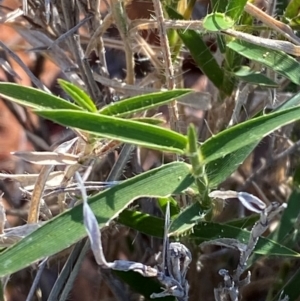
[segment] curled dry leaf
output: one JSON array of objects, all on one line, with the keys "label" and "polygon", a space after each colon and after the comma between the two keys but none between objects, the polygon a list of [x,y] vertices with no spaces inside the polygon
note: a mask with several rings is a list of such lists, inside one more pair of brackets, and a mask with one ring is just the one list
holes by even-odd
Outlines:
[{"label": "curled dry leaf", "polygon": [[88,204],[87,197],[86,189],[85,189],[83,180],[78,172],[76,172],[75,177],[78,183],[78,186],[81,192],[83,201],[83,208],[84,224],[90,240],[91,248],[92,251],[96,260],[97,264],[103,267],[108,267],[108,264],[104,256],[101,240],[101,235],[96,217],[95,216]]},{"label": "curled dry leaf", "polygon": [[239,250],[240,252],[244,252],[246,249],[246,244],[240,243],[237,239],[227,238],[218,238],[220,239],[209,240],[211,241],[206,241],[200,244],[200,247],[204,247],[210,245],[216,245],[218,246],[230,248]]},{"label": "curled dry leaf", "polygon": [[238,197],[238,193],[235,191],[227,190],[229,191],[216,190],[214,191],[210,193],[209,192],[209,197],[213,198],[217,198],[225,200],[225,199],[232,198],[236,198]]},{"label": "curled dry leaf", "polygon": [[67,154],[55,152],[24,152],[18,151],[20,152],[12,152],[11,154],[31,163],[35,164],[46,165],[73,165],[78,163],[79,156],[70,154]]},{"label": "curled dry leaf", "polygon": [[245,207],[252,212],[261,213],[266,207],[265,203],[263,203],[260,199],[253,195],[245,192],[239,192],[238,194],[238,198],[243,205]]},{"label": "curled dry leaf", "polygon": [[266,207],[265,203],[260,200],[260,199],[253,195],[245,192],[241,192],[231,191],[230,190],[226,191],[217,190],[212,192],[209,195],[209,197],[223,199],[223,200],[231,198],[238,198],[244,207],[253,212],[257,213],[261,213]]},{"label": "curled dry leaf", "polygon": [[3,234],[0,235],[0,248],[10,247],[10,246],[14,244],[26,236],[30,234],[44,224],[46,222],[38,222],[40,223],[32,224],[27,224],[20,226],[12,228],[5,229]]}]

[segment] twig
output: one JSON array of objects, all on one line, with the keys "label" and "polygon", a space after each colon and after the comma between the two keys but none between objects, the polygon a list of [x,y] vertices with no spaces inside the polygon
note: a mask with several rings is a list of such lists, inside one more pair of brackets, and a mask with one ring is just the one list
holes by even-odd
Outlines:
[{"label": "twig", "polygon": [[124,168],[130,157],[135,147],[134,145],[126,144],[122,147],[122,149],[118,157],[107,178],[107,181],[115,181],[119,179],[122,173]]},{"label": "twig", "polygon": [[228,124],[229,127],[234,125],[234,124],[238,123],[239,120],[238,120],[240,112],[244,104],[247,102],[249,94],[253,89],[253,86],[250,86],[247,82],[246,84],[242,83],[239,83],[236,93],[235,100],[235,106],[233,111],[232,116]]},{"label": "twig", "polygon": [[[158,25],[160,41],[161,49],[162,49],[165,71],[166,81],[168,90],[172,90],[175,89],[175,83],[174,70],[171,56],[170,47],[168,39],[166,27],[164,23],[163,8],[160,0],[153,0],[153,3]],[[179,117],[177,104],[176,100],[175,100],[168,104],[169,113],[170,117],[170,128],[173,130],[178,131],[178,121]]]},{"label": "twig", "polygon": [[[164,25],[166,29],[185,29],[198,30],[202,31],[204,30],[203,26],[203,22],[198,20],[186,21],[188,20],[164,20]],[[144,30],[155,29],[159,27],[159,25],[156,20],[142,19],[136,19],[138,20],[133,20],[130,25],[130,31],[134,31],[135,32],[140,30]]]},{"label": "twig", "polygon": [[78,262],[79,258],[78,258],[84,247],[87,242],[85,242],[82,240],[75,245],[64,266],[58,277],[55,282],[49,295],[47,301],[55,301],[57,300],[62,288],[69,276],[71,272],[75,262]]},{"label": "twig", "polygon": [[41,170],[37,180],[34,187],[30,203],[30,207],[29,209],[27,222],[28,224],[37,223],[39,218],[40,207],[40,203],[41,201],[44,188],[49,175],[51,172],[54,166],[43,166]]},{"label": "twig", "polygon": [[0,235],[4,233],[4,230],[7,220],[6,216],[5,209],[2,203],[2,198],[4,194],[4,193],[1,192],[0,197]]},{"label": "twig", "polygon": [[[38,177],[33,190],[30,205],[28,216],[28,223],[37,223],[39,215],[40,205],[40,203],[45,186],[45,185],[50,174],[54,166],[43,166]],[[64,153],[69,151],[77,140],[75,139],[74,139],[72,140],[64,143],[55,149],[55,151]]]},{"label": "twig", "polygon": [[33,298],[33,296],[38,285],[43,272],[47,262],[48,258],[47,256],[39,265],[38,271],[34,280],[32,284],[29,292],[27,296],[26,301],[31,301]]},{"label": "twig", "polygon": [[46,92],[51,93],[49,89],[44,85],[41,82],[31,71],[24,63],[17,54],[16,54],[12,51],[1,41],[0,42],[0,47],[8,53],[20,66],[26,73],[28,75],[30,79],[36,86],[37,87]]},{"label": "twig", "polygon": [[45,12],[46,20],[46,24],[49,24],[51,15],[50,4],[51,4],[51,0],[44,0],[45,2]]},{"label": "twig", "polygon": [[268,162],[266,162],[253,173],[248,177],[243,186],[243,190],[249,186],[254,180],[262,175],[266,170],[272,166],[278,161],[282,160],[286,158],[295,152],[300,146],[300,140],[296,142],[295,142],[292,146],[280,153],[276,155],[272,156],[268,159]]},{"label": "twig", "polygon": [[245,6],[245,12],[246,12],[255,17],[262,22],[275,30],[284,36],[284,37],[297,45],[300,45],[300,41],[299,37],[296,36],[293,31],[288,25],[278,21],[254,5],[249,2],[247,2]]},{"label": "twig", "polygon": [[13,11],[4,15],[5,16],[0,16],[0,23],[15,22],[16,19],[24,14],[23,10],[19,9],[17,9]]},{"label": "twig", "polygon": [[[222,238],[207,242],[200,245],[217,244],[215,245],[225,246],[237,249],[240,253],[240,259],[237,268],[231,276],[228,271],[224,269],[220,269],[219,274],[224,278],[224,284],[220,287],[214,290],[215,300],[224,300],[225,296],[228,296],[231,301],[238,301],[240,288],[250,283],[251,275],[249,271],[246,278],[242,280],[240,278],[244,271],[247,266],[247,262],[255,247],[257,243],[259,238],[266,230],[269,226],[271,220],[279,213],[284,210],[287,206],[285,203],[281,205],[278,203],[271,203],[271,205],[264,209],[260,211],[260,220],[256,222],[250,233],[250,237],[247,245],[238,241],[234,239],[230,239]],[[250,201],[253,196],[246,193],[242,193],[243,196],[247,196]],[[238,197],[241,202],[241,193],[238,193]],[[230,196],[229,192],[226,193]]]},{"label": "twig", "polygon": [[133,36],[133,37],[137,43],[137,45],[135,45],[134,44],[133,49],[138,48],[138,52],[143,54],[150,59],[151,63],[152,63],[155,70],[160,70],[162,67],[161,61],[160,61],[156,51],[154,51],[152,47],[147,43],[145,39],[137,33]]},{"label": "twig", "polygon": [[53,46],[55,46],[59,44],[59,43],[64,42],[70,37],[77,32],[77,30],[89,20],[93,17],[92,15],[88,15],[76,25],[72,28],[63,34],[55,40],[53,42],[48,48],[49,51]]},{"label": "twig", "polygon": [[84,259],[86,254],[90,247],[90,244],[88,240],[87,240],[84,245],[79,255],[76,259],[76,262],[74,266],[73,267],[72,271],[69,276],[67,283],[66,283],[64,288],[59,299],[59,301],[64,301],[67,299],[72,288],[75,280],[77,276],[80,269],[82,263]]},{"label": "twig", "polygon": [[[61,187],[63,188],[58,188],[48,193],[43,195],[43,198],[47,198],[55,196],[62,194],[70,193],[74,193],[79,191],[79,188],[77,187],[64,187],[66,188]],[[88,191],[98,191],[105,188],[107,188],[110,186],[100,185],[90,185],[92,186],[85,185],[85,189]]]},{"label": "twig", "polygon": [[[110,13],[106,15],[102,22],[99,26],[94,32],[92,36],[91,35],[90,40],[86,48],[85,55],[87,57],[89,56],[92,51],[96,46],[95,45],[97,40],[99,39],[98,43],[99,43],[98,47],[103,47],[104,43],[102,35],[104,34],[111,25],[113,21],[113,18],[112,13]],[[102,55],[100,56],[104,49],[98,49],[99,54],[98,52],[100,62],[104,65],[106,61],[106,60],[102,62],[101,59]]]},{"label": "twig", "polygon": [[243,40],[256,45],[265,47],[267,48],[285,52],[291,54],[295,56],[300,56],[300,46],[297,46],[287,41],[269,39],[259,38],[261,37],[256,37],[250,34],[245,33],[230,29],[226,29],[228,30],[220,31],[221,34],[226,34]]},{"label": "twig", "polygon": [[122,40],[124,44],[125,55],[126,61],[126,77],[125,82],[128,84],[133,85],[135,81],[135,77],[134,66],[135,66],[134,57],[131,44],[131,36],[129,30],[128,21],[126,13],[123,7],[123,3],[121,1],[117,0],[111,0],[111,9],[115,22],[116,25],[118,29]]},{"label": "twig", "polygon": [[22,0],[22,8],[25,16],[26,15],[28,14],[28,0]]},{"label": "twig", "polygon": [[[78,64],[80,72],[89,94],[95,103],[100,103],[102,99],[102,94],[94,79],[93,78],[91,70],[86,60],[81,46],[80,41],[79,35],[74,35],[69,39],[70,47],[75,57],[76,63]],[[77,8],[75,4],[74,5],[74,0],[68,2],[61,0],[61,5],[65,19],[66,25],[68,30],[75,26],[74,21],[77,17]],[[71,4],[71,9],[69,8]],[[74,15],[71,14],[76,14]]]},{"label": "twig", "polygon": [[[95,39],[95,41],[98,41],[98,47],[96,47],[96,54],[97,54],[102,65],[103,71],[106,76],[109,76],[106,60],[105,53],[104,45],[102,35],[103,34],[99,35],[98,34],[98,39]],[[96,0],[98,1],[92,1],[91,4],[93,6],[92,8],[94,12],[93,26],[93,31],[96,32],[97,28],[102,25],[103,22],[102,21],[100,9],[100,0]],[[107,21],[109,18],[104,21],[108,22]]]},{"label": "twig", "polygon": [[100,75],[95,72],[92,74],[96,81],[100,82],[101,84],[106,85],[113,88],[117,91],[127,96],[133,96],[140,95],[146,93],[151,93],[156,92],[163,91],[166,89],[159,89],[143,87],[142,89],[138,86],[134,85],[130,85],[122,82],[119,82],[115,80],[109,79]]}]

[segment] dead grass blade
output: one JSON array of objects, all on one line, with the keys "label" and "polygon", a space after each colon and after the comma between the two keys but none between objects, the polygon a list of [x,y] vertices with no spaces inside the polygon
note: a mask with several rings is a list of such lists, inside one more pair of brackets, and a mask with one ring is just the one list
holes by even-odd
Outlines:
[{"label": "dead grass blade", "polygon": [[79,157],[80,156],[70,154],[66,154],[54,152],[27,152],[19,151],[17,152],[12,152],[11,154],[20,158],[26,161],[34,164],[47,165],[73,165],[78,163]]}]

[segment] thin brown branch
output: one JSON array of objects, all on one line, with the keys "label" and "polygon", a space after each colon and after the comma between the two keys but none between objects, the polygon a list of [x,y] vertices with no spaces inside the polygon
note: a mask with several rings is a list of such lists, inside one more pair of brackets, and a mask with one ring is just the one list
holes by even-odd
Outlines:
[{"label": "thin brown branch", "polygon": [[125,80],[127,84],[134,84],[135,80],[135,76],[134,67],[135,66],[134,57],[131,44],[131,38],[129,30],[128,19],[125,11],[122,2],[118,0],[111,0],[111,8],[115,23],[119,31],[122,40],[124,44],[124,48],[126,61],[126,78]]},{"label": "thin brown branch", "polygon": [[[165,71],[167,86],[168,90],[172,90],[175,89],[175,81],[174,70],[171,55],[170,47],[167,34],[167,30],[165,24],[165,20],[163,14],[163,10],[162,5],[160,0],[153,0],[153,3],[156,16],[158,25],[160,41],[161,48],[163,55]],[[170,126],[172,130],[178,131],[178,109],[176,100],[175,100],[168,104],[168,106],[170,117]]]}]

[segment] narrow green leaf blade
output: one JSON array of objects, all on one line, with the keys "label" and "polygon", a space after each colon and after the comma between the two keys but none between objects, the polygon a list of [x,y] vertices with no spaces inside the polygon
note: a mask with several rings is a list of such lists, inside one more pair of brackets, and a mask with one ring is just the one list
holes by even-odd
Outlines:
[{"label": "narrow green leaf blade", "polygon": [[[221,224],[210,222],[201,222],[194,227],[193,232],[190,236],[191,238],[195,239],[200,243],[204,241],[208,241],[213,239],[224,238],[233,238],[238,240],[242,243],[248,243],[250,236],[250,232],[246,230],[237,228],[226,224]],[[300,254],[282,245],[264,237],[260,237],[256,247],[253,253],[264,255],[268,255],[288,257],[300,257]]]},{"label": "narrow green leaf blade", "polygon": [[234,21],[237,21],[241,16],[244,10],[244,8],[247,2],[247,0],[231,0],[229,1],[225,11],[227,16],[231,17]]},{"label": "narrow green leaf blade", "polygon": [[170,219],[172,220],[174,216],[175,216],[180,213],[180,206],[178,202],[172,197],[171,196],[169,197],[162,197],[157,199],[158,206],[159,206],[164,215],[165,215],[168,204],[169,205],[170,211]]},{"label": "narrow green leaf blade", "polygon": [[299,14],[300,4],[300,0],[291,0],[286,7],[284,14],[284,17],[288,19],[292,19],[297,17]]},{"label": "narrow green leaf blade", "polygon": [[[130,288],[142,295],[146,298],[146,300],[150,301],[154,300],[150,298],[150,297],[152,293],[158,293],[162,291],[162,288],[160,283],[154,278],[146,278],[139,274],[140,273],[130,271],[128,272],[117,271],[113,271],[113,274],[117,275],[117,276],[130,286]],[[167,297],[159,298],[159,300],[164,301],[176,301],[174,297],[170,296]]]},{"label": "narrow green leaf blade", "polygon": [[70,96],[71,96],[74,101],[82,108],[88,111],[92,112],[96,112],[98,110],[97,109],[94,103],[88,95],[81,89],[75,85],[69,82],[65,81],[61,79],[57,79],[62,89]]},{"label": "narrow green leaf blade", "polygon": [[[209,48],[204,41],[199,33],[193,30],[177,30],[177,32],[182,41],[189,50],[191,54],[197,65],[201,70],[211,81],[219,90],[223,91],[226,95],[230,95],[233,89],[230,85],[224,84],[224,80],[226,76],[223,69],[219,65],[215,58],[212,54]],[[169,16],[173,19],[183,19],[183,17],[175,11],[169,7],[165,7]]]},{"label": "narrow green leaf blade", "polygon": [[288,296],[288,300],[290,301],[294,301],[299,300],[300,292],[300,285],[299,287],[300,279],[300,269],[298,269],[294,274],[283,286],[277,294],[272,300],[273,301],[281,300],[280,299],[280,294],[283,290],[284,294],[282,295],[286,296],[284,295]]},{"label": "narrow green leaf blade", "polygon": [[260,217],[259,214],[252,214],[252,215],[244,217],[231,220],[225,223],[228,225],[232,226],[236,228],[244,228],[251,227],[258,221]]},{"label": "narrow green leaf blade", "polygon": [[277,107],[276,107],[274,111],[280,111],[290,108],[294,107],[300,104],[300,93],[295,94],[292,98],[291,98],[286,101]]},{"label": "narrow green leaf blade", "polygon": [[287,202],[288,204],[287,208],[283,211],[282,218],[281,216],[279,227],[271,234],[271,238],[276,241],[281,242],[285,242],[285,245],[289,245],[291,244],[286,241],[288,235],[294,230],[298,231],[297,227],[296,222],[297,224],[297,219],[300,213],[299,209],[300,209],[299,203],[300,197],[300,191],[298,190],[294,190]]},{"label": "narrow green leaf blade", "polygon": [[227,129],[205,141],[202,145],[200,149],[204,163],[207,163],[227,155],[241,148],[257,141],[284,125],[294,122],[300,118],[300,107],[298,106],[286,110],[273,113],[263,116],[257,117],[237,125],[231,128]]},{"label": "narrow green leaf blade", "polygon": [[277,51],[260,46],[241,40],[235,39],[227,44],[227,47],[235,51],[241,55],[255,61],[260,63],[270,68],[289,79],[294,83],[299,85],[300,81],[299,72],[300,64],[298,61],[287,54],[281,51]]},{"label": "narrow green leaf blade", "polygon": [[234,75],[241,80],[245,82],[246,82],[259,85],[261,86],[272,87],[278,87],[278,84],[267,77],[263,74],[259,72],[255,72],[250,69],[250,68],[246,66],[242,66],[240,69],[234,72]]},{"label": "narrow green leaf blade", "polygon": [[[241,148],[227,155],[222,158],[217,159],[210,162],[206,165],[206,171],[210,188],[215,188],[231,174],[235,171],[238,167],[251,153],[257,145],[258,145],[259,141],[252,143]],[[300,104],[300,92],[293,97],[288,100],[274,110],[276,112],[277,112],[294,107]]]},{"label": "narrow green leaf blade", "polygon": [[164,232],[164,219],[159,218],[148,214],[137,211],[128,210],[124,210],[119,216],[117,221],[122,224],[133,229],[150,236],[161,238],[163,238]]},{"label": "narrow green leaf blade", "polygon": [[[119,215],[131,202],[139,197],[157,197],[180,193],[192,184],[194,180],[190,173],[190,166],[182,162],[171,163],[144,173],[123,182],[90,198],[89,204],[97,219],[100,229],[108,222]],[[87,235],[83,223],[83,218],[82,205],[78,205],[72,209],[56,217],[48,222],[40,228],[0,254],[0,277],[11,274],[47,256],[50,256],[70,246]]]},{"label": "narrow green leaf blade", "polygon": [[35,88],[22,86],[12,83],[5,83],[0,82],[0,96],[1,96],[9,100],[28,107],[35,109],[64,109],[77,110],[81,110],[81,108],[63,99],[58,97],[42,91]]},{"label": "narrow green leaf blade", "polygon": [[141,95],[134,97],[125,99],[111,104],[103,108],[99,112],[100,114],[120,117],[126,115],[135,113],[140,111],[147,110],[159,106],[166,104],[171,101],[181,97],[182,96],[190,94],[192,91],[188,89],[177,89],[179,90],[174,90],[162,92],[158,92],[149,94]]},{"label": "narrow green leaf blade", "polygon": [[256,146],[257,146],[258,142],[253,143],[242,147],[237,150],[232,152],[225,156],[212,161],[206,164],[205,168],[208,180],[209,188],[215,188],[222,182],[226,180],[228,176],[232,174],[239,166],[251,153]]},{"label": "narrow green leaf blade", "polygon": [[202,209],[199,203],[200,202],[196,202],[189,206],[175,218],[172,222],[170,226],[169,233],[172,236],[178,236],[185,235],[191,231],[195,225],[203,219],[202,213]]},{"label": "narrow green leaf blade", "polygon": [[76,128],[107,138],[114,139],[127,143],[135,144],[149,148],[178,153],[184,153],[187,141],[186,137],[176,132],[153,125],[130,120],[125,120],[121,118],[80,111],[58,110],[54,111],[46,110],[40,110],[35,112],[45,118],[50,119],[60,124]]}]

